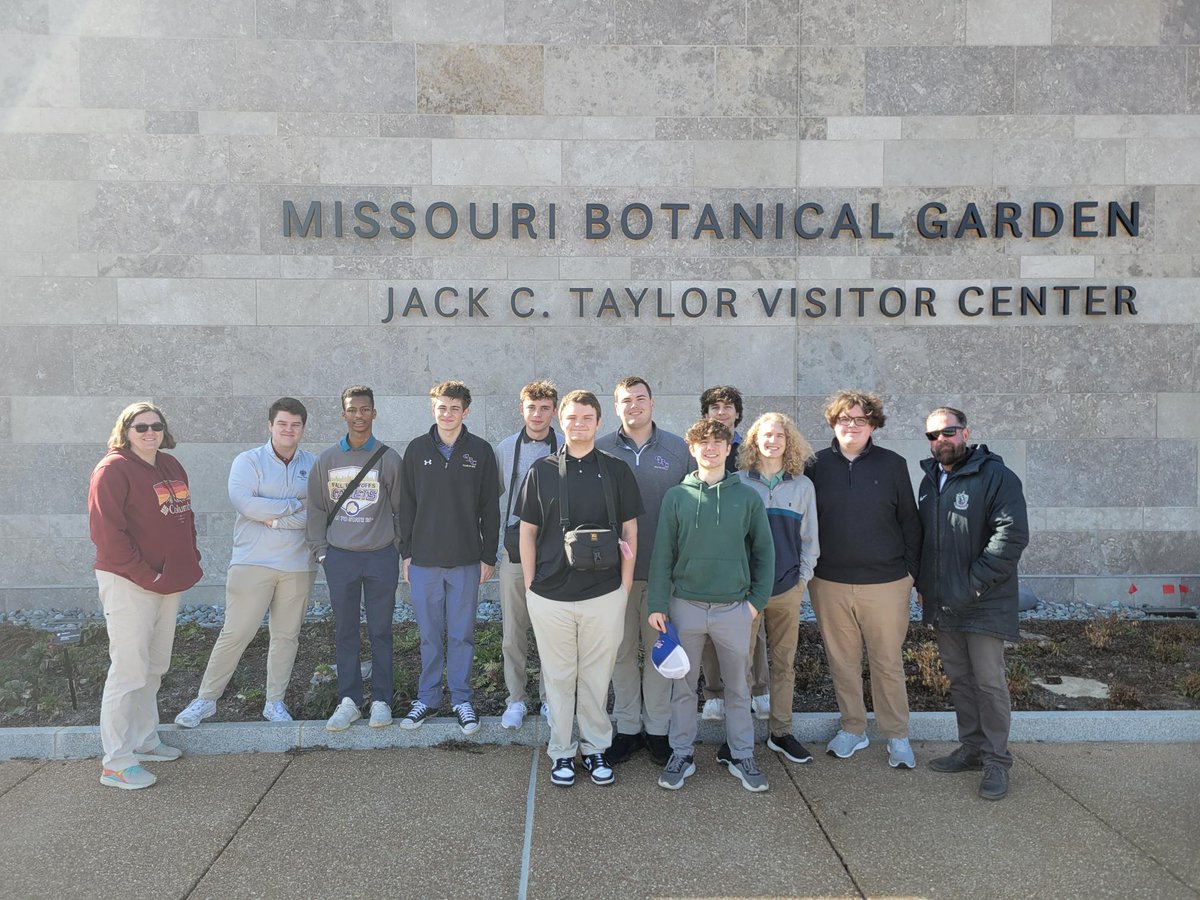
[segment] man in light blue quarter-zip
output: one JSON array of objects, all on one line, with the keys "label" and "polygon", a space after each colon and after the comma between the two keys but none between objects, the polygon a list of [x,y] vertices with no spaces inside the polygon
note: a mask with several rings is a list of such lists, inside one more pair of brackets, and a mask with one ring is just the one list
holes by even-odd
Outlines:
[{"label": "man in light blue quarter-zip", "polygon": [[191,728],[215,714],[217,705],[246,647],[257,632],[264,614],[269,614],[270,640],[267,663],[266,700],[262,714],[268,721],[292,721],[284,697],[298,648],[298,639],[315,574],[315,561],[305,541],[308,479],[317,458],[299,447],[307,419],[307,410],[300,401],[286,396],[272,403],[268,415],[269,442],[235,457],[229,476],[228,494],[237,513],[231,562],[227,576],[224,625],[216,641],[196,699],[174,719],[179,726]]}]

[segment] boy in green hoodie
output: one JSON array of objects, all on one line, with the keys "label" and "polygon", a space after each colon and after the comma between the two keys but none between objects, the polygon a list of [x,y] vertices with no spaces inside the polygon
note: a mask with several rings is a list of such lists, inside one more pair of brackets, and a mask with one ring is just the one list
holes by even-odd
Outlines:
[{"label": "boy in green hoodie", "polygon": [[[774,578],[774,545],[764,504],[756,492],[724,469],[733,438],[727,426],[713,419],[701,419],[684,435],[698,468],[666,493],[662,504],[648,579],[649,624],[662,632],[669,617],[693,666],[686,676],[673,682],[670,739],[672,754],[657,783],[666,789],[679,789],[694,771],[694,744],[697,731],[697,704],[698,662],[707,636],[712,641],[724,672],[748,672],[751,630],[769,597]],[[766,791],[769,785],[753,759],[754,729],[747,678],[728,679],[725,686],[727,742],[716,757],[749,791]]]}]

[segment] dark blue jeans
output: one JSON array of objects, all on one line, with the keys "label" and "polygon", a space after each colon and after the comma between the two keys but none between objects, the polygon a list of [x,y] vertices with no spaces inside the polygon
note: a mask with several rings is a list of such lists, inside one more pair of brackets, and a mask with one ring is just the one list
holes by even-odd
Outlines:
[{"label": "dark blue jeans", "polygon": [[372,699],[391,705],[393,694],[393,651],[392,620],[399,577],[399,553],[394,544],[374,551],[348,551],[329,546],[323,561],[335,623],[337,674],[339,697],[348,697],[361,707],[363,700],[363,682],[359,663],[361,611],[364,607],[372,651]]}]

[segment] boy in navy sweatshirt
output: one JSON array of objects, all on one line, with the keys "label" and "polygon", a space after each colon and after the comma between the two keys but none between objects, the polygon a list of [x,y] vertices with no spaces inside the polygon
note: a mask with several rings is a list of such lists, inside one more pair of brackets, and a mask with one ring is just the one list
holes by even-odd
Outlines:
[{"label": "boy in navy sweatshirt", "polygon": [[404,580],[410,584],[414,614],[419,628],[422,665],[417,698],[400,724],[404,728],[418,728],[441,707],[443,667],[451,694],[452,708],[464,734],[473,734],[480,726],[472,704],[473,691],[470,685],[479,584],[492,577],[496,566],[500,520],[498,500],[501,491],[495,455],[488,441],[467,431],[465,420],[470,411],[471,391],[460,381],[447,381],[434,386],[430,392],[435,425],[409,443],[402,468],[400,538]]}]

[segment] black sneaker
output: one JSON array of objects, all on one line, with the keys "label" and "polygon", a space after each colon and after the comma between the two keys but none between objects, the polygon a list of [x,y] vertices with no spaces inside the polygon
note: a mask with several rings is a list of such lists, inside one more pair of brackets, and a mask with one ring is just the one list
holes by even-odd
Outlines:
[{"label": "black sneaker", "polygon": [[1008,791],[1009,779],[1008,770],[1003,766],[997,763],[988,763],[984,768],[984,772],[979,791],[980,797],[986,800],[999,800],[1004,798]]},{"label": "black sneaker", "polygon": [[645,736],[645,743],[648,754],[655,764],[661,766],[665,766],[669,760],[671,755],[671,750],[668,735],[656,735],[647,733]]},{"label": "black sneaker", "polygon": [[983,764],[981,756],[977,751],[970,749],[964,745],[961,745],[952,752],[945,756],[931,759],[928,764],[928,768],[938,773],[956,773],[983,769]]},{"label": "black sneaker", "polygon": [[598,785],[609,785],[614,783],[615,775],[604,753],[595,753],[582,757],[582,767],[590,773],[592,781]]},{"label": "black sneaker", "polygon": [[732,756],[731,751],[727,742],[724,742],[718,749],[716,756],[717,762],[728,767],[734,763]]},{"label": "black sneaker", "polygon": [[806,747],[790,734],[770,735],[765,744],[771,750],[781,753],[789,760],[795,763],[804,764],[812,762],[813,757]]},{"label": "black sneaker", "polygon": [[555,760],[554,764],[551,770],[550,777],[553,784],[561,786],[570,786],[574,784],[575,778],[575,762],[573,758],[560,758]]},{"label": "black sneaker", "polygon": [[465,701],[451,707],[456,716],[461,730],[464,735],[469,735],[474,733],[480,729],[480,723],[471,703],[469,701]]},{"label": "black sneaker", "polygon": [[633,754],[645,746],[642,733],[632,734],[616,733],[607,754],[608,761],[613,764],[620,764],[631,758]]},{"label": "black sneaker", "polygon": [[406,716],[400,721],[400,727],[404,729],[415,729],[420,727],[427,719],[431,718],[435,715],[436,711],[433,707],[428,706],[418,700],[414,700],[411,705],[410,710]]}]

